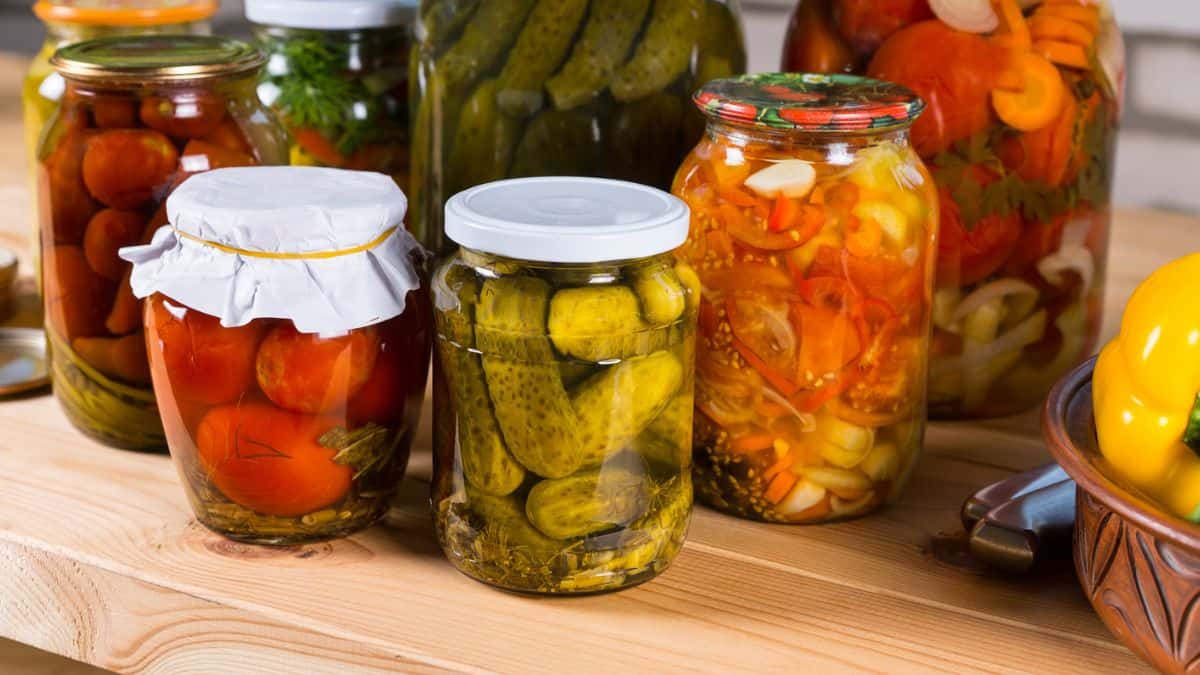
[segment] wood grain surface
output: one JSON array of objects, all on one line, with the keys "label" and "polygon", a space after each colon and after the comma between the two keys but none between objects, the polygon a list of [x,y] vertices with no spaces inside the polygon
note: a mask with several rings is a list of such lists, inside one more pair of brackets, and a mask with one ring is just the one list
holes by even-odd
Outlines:
[{"label": "wood grain surface", "polygon": [[[1106,632],[1078,588],[1068,557],[1028,577],[1002,577],[979,567],[967,555],[957,509],[966,495],[989,482],[1049,460],[1039,435],[1036,413],[979,424],[933,424],[923,461],[905,499],[877,516],[839,525],[812,527],[766,526],[698,509],[683,554],[661,578],[626,592],[583,599],[534,599],[497,592],[459,575],[443,558],[433,539],[427,501],[429,466],[428,408],[409,478],[385,524],[343,541],[280,550],[227,542],[194,523],[169,459],[105,449],[74,432],[49,396],[0,402],[0,636],[108,669],[154,673],[407,671],[904,672],[1136,673],[1148,669]],[[1200,244],[1200,222],[1180,216],[1121,212],[1115,227],[1108,288],[1106,337],[1135,283],[1157,266]],[[28,198],[12,101],[19,61],[0,61],[0,244],[26,247]]]}]

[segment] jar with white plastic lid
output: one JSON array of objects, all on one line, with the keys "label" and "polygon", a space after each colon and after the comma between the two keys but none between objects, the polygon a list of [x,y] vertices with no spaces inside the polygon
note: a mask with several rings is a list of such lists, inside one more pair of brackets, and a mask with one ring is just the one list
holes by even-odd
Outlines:
[{"label": "jar with white plastic lid", "polygon": [[433,501],[439,541],[451,562],[470,577],[508,590],[544,594],[572,594],[615,590],[652,579],[672,561],[683,542],[692,506],[691,461],[692,381],[698,285],[694,272],[670,254],[687,236],[689,212],[683,201],[651,187],[604,179],[553,177],[501,181],[476,187],[452,197],[445,208],[446,235],[463,247],[440,265],[431,282],[435,308],[435,449]]},{"label": "jar with white plastic lid", "polygon": [[290,164],[376,171],[390,175],[404,190],[408,188],[409,145],[408,140],[408,69],[411,35],[418,0],[246,0],[245,17],[254,24],[255,39],[269,58],[258,88],[260,100],[275,111],[291,137]]},{"label": "jar with white plastic lid", "polygon": [[383,515],[405,469],[426,383],[430,339],[427,296],[422,284],[423,250],[401,226],[408,202],[395,184],[383,174],[308,167],[227,168],[191,177],[167,199],[168,225],[158,231],[149,245],[122,249],[122,256],[134,264],[130,282],[136,297],[146,298],[145,322],[151,374],[169,446],[198,520],[212,530],[236,540],[283,545],[345,535],[368,526]]}]

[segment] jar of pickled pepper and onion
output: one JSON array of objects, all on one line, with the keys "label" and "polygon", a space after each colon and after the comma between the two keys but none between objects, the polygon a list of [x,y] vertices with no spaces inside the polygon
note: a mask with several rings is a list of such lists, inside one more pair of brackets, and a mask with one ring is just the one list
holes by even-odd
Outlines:
[{"label": "jar of pickled pepper and onion", "polygon": [[426,383],[431,335],[427,295],[421,282],[424,253],[403,227],[407,199],[387,175],[308,167],[255,167],[216,170],[187,180],[167,201],[168,226],[157,231],[150,245],[122,249],[122,256],[133,263],[132,293],[147,303],[145,319],[150,370],[170,450],[199,523],[237,541],[283,545],[347,535],[381,518],[404,473]]},{"label": "jar of pickled pepper and onion", "polygon": [[80,43],[59,50],[51,62],[67,82],[62,105],[45,130],[38,155],[38,184],[45,319],[56,395],[73,424],[92,437],[112,446],[142,450],[163,449],[165,442],[151,386],[142,327],[143,303],[134,296],[129,283],[130,267],[116,255],[120,247],[147,242],[156,229],[166,223],[165,200],[174,188],[196,174],[219,167],[286,163],[286,138],[254,94],[255,77],[264,60],[259,52],[245,43],[216,37],[177,35],[106,38]]},{"label": "jar of pickled pepper and onion", "polygon": [[690,234],[676,255],[697,271],[704,291],[699,310],[694,451],[696,497],[734,515],[774,522],[808,523],[851,518],[876,509],[900,495],[921,450],[925,420],[927,359],[938,218],[936,187],[909,142],[909,129],[924,107],[920,99],[904,87],[858,77],[767,73],[715,81],[701,89],[694,100],[709,118],[707,134],[680,168],[674,190],[692,209]]},{"label": "jar of pickled pepper and onion", "polygon": [[451,563],[472,578],[510,590],[546,594],[582,594],[621,589],[654,578],[670,564],[682,546],[692,507],[691,438],[696,303],[699,295],[694,272],[669,253],[686,237],[688,217],[686,205],[665,192],[632,183],[592,178],[548,177],[494,182],[458,194],[446,206],[447,235],[464,247],[442,263],[432,282],[436,320],[434,508],[439,541]]},{"label": "jar of pickled pepper and onion", "polygon": [[[50,64],[50,59],[56,50],[67,45],[91,39],[124,35],[177,34],[207,34],[211,31],[210,18],[218,8],[215,0],[108,0],[101,2],[82,0],[42,0],[34,4],[33,11],[45,26],[46,37],[41,48],[30,64],[22,85],[23,122],[32,191],[36,190],[36,168],[38,148],[42,131],[59,106],[65,89],[65,82]],[[37,200],[32,201],[34,238],[37,242]]]},{"label": "jar of pickled pepper and onion", "polygon": [[938,188],[942,217],[930,376],[930,413],[936,418],[976,418],[1011,414],[1040,403],[1054,382],[1094,351],[1100,325],[1109,232],[1116,137],[1125,81],[1124,45],[1109,0],[893,0],[801,0],[795,11],[784,52],[784,69],[806,72],[853,72],[906,85],[925,98],[930,107],[911,129],[914,147],[930,167]]}]

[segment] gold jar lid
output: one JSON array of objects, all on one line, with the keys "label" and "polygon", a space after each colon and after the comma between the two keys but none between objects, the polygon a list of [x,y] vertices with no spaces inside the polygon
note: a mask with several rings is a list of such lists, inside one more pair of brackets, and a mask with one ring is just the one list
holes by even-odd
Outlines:
[{"label": "gold jar lid", "polygon": [[197,35],[147,35],[103,38],[76,43],[59,49],[49,62],[63,77],[77,81],[134,84],[149,82],[191,81],[223,78],[253,72],[262,67],[266,58],[258,49],[242,41],[221,37]]}]

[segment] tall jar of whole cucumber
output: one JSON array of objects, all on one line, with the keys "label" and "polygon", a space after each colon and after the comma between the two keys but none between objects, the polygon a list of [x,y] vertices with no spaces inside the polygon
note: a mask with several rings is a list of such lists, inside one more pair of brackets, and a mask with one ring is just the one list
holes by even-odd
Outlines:
[{"label": "tall jar of whole cucumber", "polygon": [[449,244],[443,235],[442,208],[448,196],[475,185],[507,177],[566,175],[610,177],[668,189],[679,163],[703,133],[703,121],[689,105],[691,93],[709,80],[744,72],[746,59],[737,0],[421,0],[411,83],[413,104],[412,225],[430,249],[444,254]]},{"label": "tall jar of whole cucumber", "polygon": [[268,58],[258,89],[260,99],[274,110],[290,135],[290,164],[374,171],[390,175],[402,189],[408,186],[408,84],[411,26],[417,0],[341,0],[334,2],[303,0],[246,0],[246,17],[255,24],[255,37]]},{"label": "tall jar of whole cucumber", "polygon": [[509,590],[550,594],[588,593],[620,589],[655,577],[676,556],[685,534],[692,503],[691,436],[694,347],[699,288],[695,272],[669,255],[687,236],[688,211],[683,202],[659,190],[626,182],[589,178],[558,177],[503,181],[476,187],[452,198],[446,208],[447,236],[465,247],[442,264],[431,283],[436,308],[434,509],[440,543],[452,563],[471,577]]}]

